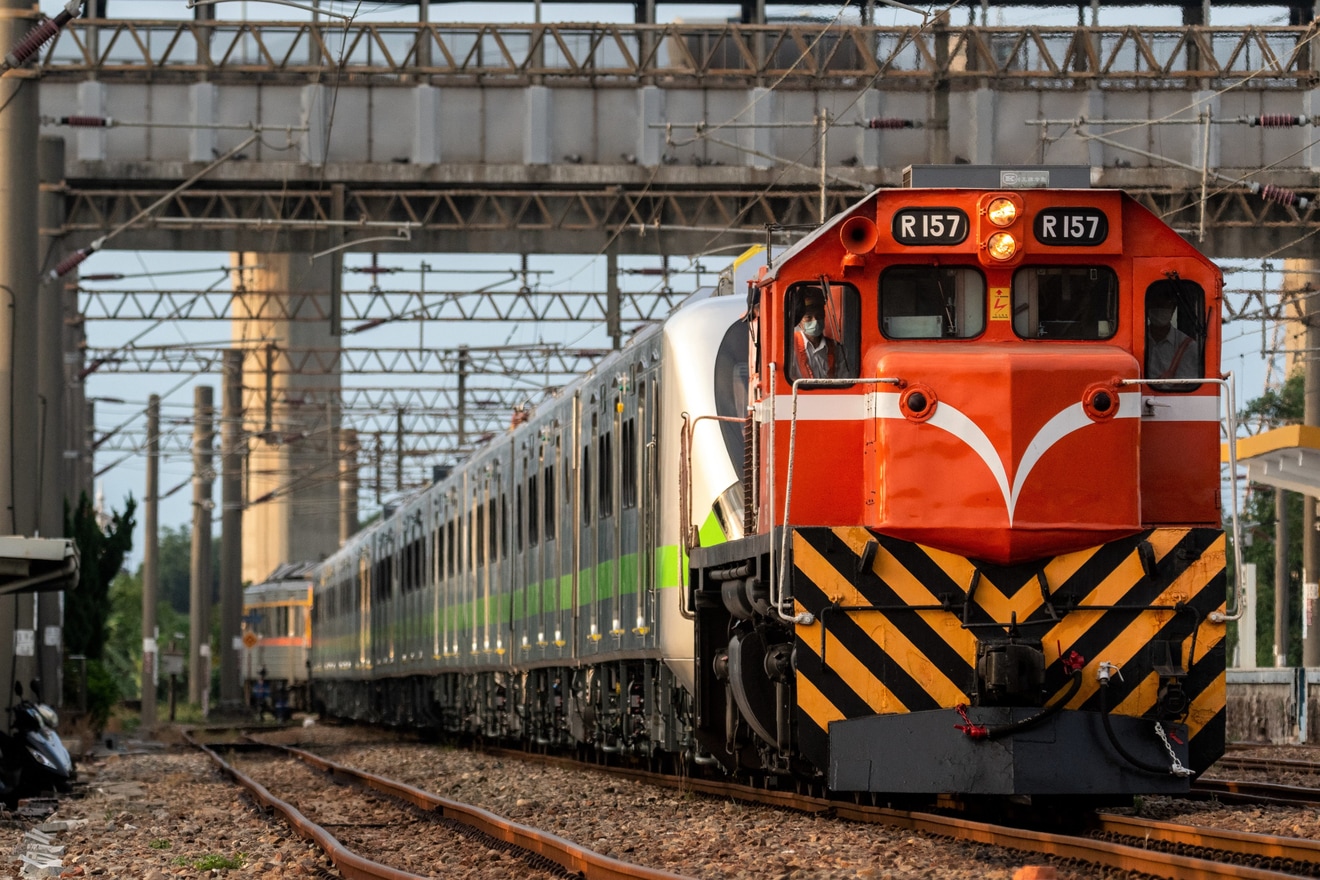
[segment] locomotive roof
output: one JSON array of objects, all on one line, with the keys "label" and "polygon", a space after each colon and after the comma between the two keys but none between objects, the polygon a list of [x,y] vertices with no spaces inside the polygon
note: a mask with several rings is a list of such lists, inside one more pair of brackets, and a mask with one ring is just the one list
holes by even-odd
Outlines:
[{"label": "locomotive roof", "polygon": [[877,189],[849,208],[831,217],[823,224],[791,246],[773,259],[762,281],[767,282],[775,280],[781,268],[824,236],[834,234],[837,240],[837,229],[847,219],[871,205],[870,214],[875,215],[872,203],[878,199],[883,190]]}]

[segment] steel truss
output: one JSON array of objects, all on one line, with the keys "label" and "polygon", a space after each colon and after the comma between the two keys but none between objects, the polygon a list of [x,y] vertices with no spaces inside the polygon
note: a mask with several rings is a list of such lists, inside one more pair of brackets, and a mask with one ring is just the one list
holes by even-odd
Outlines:
[{"label": "steel truss", "polygon": [[951,27],[867,27],[829,23],[773,24],[512,24],[138,21],[77,19],[59,33],[42,57],[39,71],[46,77],[194,82],[199,77],[302,82],[332,73],[362,82],[399,82],[402,76],[438,84],[547,81],[599,85],[659,82],[681,86],[714,82],[762,84],[772,78],[788,89],[837,83],[851,87],[883,74],[888,89],[905,82],[924,91],[933,77],[952,82],[993,80],[997,88],[1124,88],[1136,83],[1173,88],[1216,87],[1217,81],[1252,76],[1259,88],[1309,88],[1316,78],[1309,43],[1315,33],[1308,27]]},{"label": "steel truss", "polygon": [[[566,322],[604,323],[608,316],[608,295],[604,292],[569,292],[545,290],[461,291],[370,290],[345,292],[340,299],[344,334],[360,332],[381,323],[397,321]],[[328,300],[323,297],[267,291],[245,294],[222,290],[119,290],[79,287],[79,311],[89,321],[189,320],[326,322],[330,319]],[[652,292],[620,292],[620,320],[628,324],[660,321],[687,293],[661,290]],[[235,302],[242,302],[236,315]]]}]

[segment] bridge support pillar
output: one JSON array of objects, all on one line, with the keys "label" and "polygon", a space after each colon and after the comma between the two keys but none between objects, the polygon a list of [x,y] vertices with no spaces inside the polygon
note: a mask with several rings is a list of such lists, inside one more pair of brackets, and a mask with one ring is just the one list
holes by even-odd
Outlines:
[{"label": "bridge support pillar", "polygon": [[[1294,302],[1306,331],[1299,345],[1301,357],[1289,360],[1294,364],[1300,363],[1304,373],[1304,404],[1303,423],[1308,426],[1320,426],[1320,338],[1320,262],[1309,260],[1285,260],[1283,281],[1284,291],[1296,291]],[[1302,548],[1303,546],[1301,611],[1302,621],[1302,663],[1306,666],[1320,666],[1320,530],[1320,518],[1317,514],[1318,497],[1307,497],[1304,502]]]},{"label": "bridge support pillar", "polygon": [[440,134],[437,127],[440,116],[441,90],[429,85],[419,85],[412,88],[412,93],[416,123],[411,160],[414,165],[427,165],[438,164],[442,157]]},{"label": "bridge support pillar", "polygon": [[[234,312],[234,345],[248,351],[243,364],[244,427],[249,439],[243,529],[242,580],[259,583],[281,562],[315,561],[333,552],[338,547],[338,445],[340,373],[337,338],[331,336],[328,322],[243,319],[268,314],[296,315],[329,314],[333,259],[309,260],[305,254],[233,254]],[[287,307],[272,310],[265,304],[272,297],[288,298]]]}]

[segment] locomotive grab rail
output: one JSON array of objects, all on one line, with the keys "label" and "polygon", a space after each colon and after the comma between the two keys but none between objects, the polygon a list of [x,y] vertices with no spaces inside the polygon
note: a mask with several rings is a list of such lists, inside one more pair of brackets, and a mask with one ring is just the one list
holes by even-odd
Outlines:
[{"label": "locomotive grab rail", "polygon": [[[1237,423],[1235,405],[1235,375],[1230,371],[1221,378],[1167,379],[1125,379],[1117,381],[1119,385],[1198,385],[1208,383],[1222,386],[1227,393],[1227,400],[1225,420],[1232,500],[1231,515],[1234,554],[1233,567],[1236,585],[1236,608],[1230,612],[1226,605],[1225,612],[1212,612],[1208,618],[1215,623],[1240,620],[1245,611],[1246,596],[1242,557],[1240,550],[1242,546],[1240,521],[1238,513],[1238,482],[1236,448]],[[1151,400],[1143,400],[1143,406],[1150,406]]]},{"label": "locomotive grab rail", "polygon": [[[790,436],[781,539],[779,578],[772,578],[775,570],[773,557],[771,561],[772,581],[770,587],[770,602],[780,620],[786,623],[809,625],[814,622],[814,617],[808,612],[792,616],[785,614],[782,605],[781,587],[787,578],[787,548],[789,517],[794,467],[797,423],[798,394],[800,388],[830,387],[862,385],[887,385],[904,386],[904,380],[892,377],[852,378],[830,379],[800,378],[792,382],[792,410],[790,418]],[[777,426],[773,411],[774,394],[771,394],[771,456],[775,447],[775,433]],[[770,486],[774,484],[772,461]],[[771,540],[772,554],[775,541]]]},{"label": "locomotive grab rail", "polygon": [[[680,544],[678,550],[678,567],[680,582],[679,610],[682,617],[691,620],[695,619],[695,607],[686,604],[691,588],[690,578],[685,584],[686,558],[694,547],[700,546],[699,537],[693,534],[691,483],[692,478],[691,465],[693,436],[697,422],[705,420],[743,424],[745,420],[737,417],[704,415],[693,418],[684,411],[681,415],[682,422],[680,460],[679,512],[680,516]],[[751,499],[745,499],[744,503],[751,503]]]}]

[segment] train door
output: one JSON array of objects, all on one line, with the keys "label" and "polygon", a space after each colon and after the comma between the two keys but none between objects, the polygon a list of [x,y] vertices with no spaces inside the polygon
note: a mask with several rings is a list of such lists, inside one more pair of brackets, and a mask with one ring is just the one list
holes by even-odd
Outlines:
[{"label": "train door", "polygon": [[657,585],[660,545],[659,436],[658,401],[658,371],[653,369],[643,374],[638,383],[635,439],[637,460],[636,480],[639,524],[638,570],[639,586],[637,625],[648,645],[655,645],[658,608]]},{"label": "train door", "polygon": [[1220,522],[1219,489],[1188,492],[1187,485],[1203,486],[1206,481],[1193,476],[1218,471],[1220,454],[1218,385],[1191,383],[1189,379],[1218,376],[1219,352],[1214,346],[1220,306],[1220,282],[1197,260],[1190,258],[1143,258],[1133,260],[1134,344],[1147,384],[1142,386],[1140,469],[1141,519],[1146,525]]},{"label": "train door", "polygon": [[442,658],[441,645],[442,611],[441,597],[443,590],[442,569],[443,557],[444,507],[444,495],[433,495],[428,506],[429,520],[429,530],[428,587],[430,595],[431,616],[430,641],[430,657],[433,664]]},{"label": "train door", "polygon": [[362,670],[369,670],[371,666],[370,660],[372,647],[371,632],[371,590],[373,574],[369,544],[363,546],[358,560],[357,583],[357,610],[356,614],[358,641],[357,667]]}]

